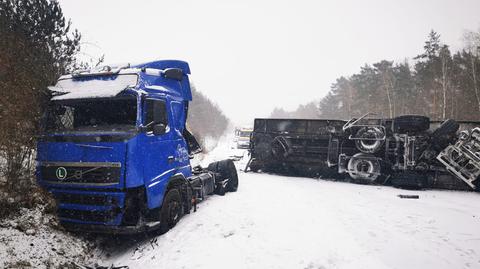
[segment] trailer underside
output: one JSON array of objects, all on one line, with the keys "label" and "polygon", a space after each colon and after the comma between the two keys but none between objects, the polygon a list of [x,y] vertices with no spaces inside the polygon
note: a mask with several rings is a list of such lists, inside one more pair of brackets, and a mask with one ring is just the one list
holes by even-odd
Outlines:
[{"label": "trailer underside", "polygon": [[302,176],[332,178],[360,183],[370,183],[392,185],[408,188],[435,188],[464,190],[477,189],[480,172],[480,122],[466,122],[450,120],[442,121],[432,121],[427,117],[411,115],[401,116],[393,119],[373,118],[368,115],[348,121],[336,120],[292,119],[256,119],[250,145],[251,159],[246,168],[251,170]]}]

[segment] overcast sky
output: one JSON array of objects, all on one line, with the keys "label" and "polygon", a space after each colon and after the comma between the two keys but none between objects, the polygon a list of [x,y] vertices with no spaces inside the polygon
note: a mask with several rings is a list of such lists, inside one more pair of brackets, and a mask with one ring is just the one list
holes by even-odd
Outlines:
[{"label": "overcast sky", "polygon": [[60,0],[64,13],[82,34],[85,54],[94,57],[104,54],[107,63],[138,62],[159,59],[180,59],[190,62],[193,80],[197,88],[218,104],[230,119],[241,125],[249,124],[256,117],[267,117],[275,106],[291,110],[300,104],[319,99],[328,92],[331,84],[340,76],[348,76],[358,71],[362,65],[384,59],[400,61],[419,54],[430,29],[434,29],[441,34],[441,39],[455,50],[462,46],[461,38],[464,31],[480,29],[480,0],[403,0],[395,1],[381,0],[361,1],[357,0],[329,1],[268,1],[252,0],[224,1],[176,0],[172,1],[70,0]]}]

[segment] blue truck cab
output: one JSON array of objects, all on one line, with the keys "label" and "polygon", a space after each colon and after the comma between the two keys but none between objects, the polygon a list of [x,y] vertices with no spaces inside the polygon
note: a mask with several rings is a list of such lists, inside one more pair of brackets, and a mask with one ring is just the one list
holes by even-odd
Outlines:
[{"label": "blue truck cab", "polygon": [[49,87],[52,97],[45,115],[44,130],[38,141],[36,174],[38,183],[52,194],[57,203],[57,213],[61,222],[67,229],[99,232],[132,233],[155,229],[159,229],[164,232],[173,227],[183,214],[188,214],[197,203],[212,193],[223,194],[228,191],[237,191],[238,179],[235,167],[231,159],[210,164],[207,169],[191,166],[190,161],[192,155],[201,151],[200,146],[186,127],[189,103],[192,99],[189,77],[190,71],[188,63],[176,60],[162,60],[140,64],[114,68],[107,66],[97,70],[79,71],[61,77],[55,86]]}]

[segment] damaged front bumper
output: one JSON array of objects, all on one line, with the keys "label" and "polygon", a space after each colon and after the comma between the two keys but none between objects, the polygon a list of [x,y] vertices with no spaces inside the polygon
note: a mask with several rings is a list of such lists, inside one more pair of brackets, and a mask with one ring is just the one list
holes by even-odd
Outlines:
[{"label": "damaged front bumper", "polygon": [[69,223],[62,222],[62,226],[63,226],[68,230],[74,232],[88,232],[95,233],[116,234],[120,234],[125,235],[130,234],[134,234],[156,230],[161,226],[159,221],[156,222],[149,222],[140,224],[133,226],[113,226],[94,224],[82,224],[67,222]]}]

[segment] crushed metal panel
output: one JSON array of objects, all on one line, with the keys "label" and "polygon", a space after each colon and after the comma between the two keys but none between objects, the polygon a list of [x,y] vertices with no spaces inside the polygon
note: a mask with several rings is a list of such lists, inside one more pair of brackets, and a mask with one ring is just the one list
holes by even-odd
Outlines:
[{"label": "crushed metal panel", "polygon": [[446,166],[447,170],[468,184],[471,188],[475,189],[477,185],[473,183],[480,177],[480,128],[476,127],[470,132],[464,131],[460,136],[460,138],[454,145],[450,145],[441,152],[437,157],[440,162]]}]

